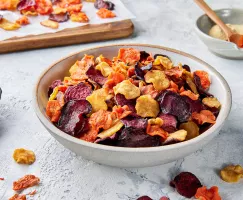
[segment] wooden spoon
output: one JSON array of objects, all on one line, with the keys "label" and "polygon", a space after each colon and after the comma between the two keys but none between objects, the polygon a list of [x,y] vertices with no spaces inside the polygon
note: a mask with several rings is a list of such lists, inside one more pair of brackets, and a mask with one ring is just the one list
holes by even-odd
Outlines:
[{"label": "wooden spoon", "polygon": [[228,41],[235,43],[239,48],[243,48],[243,35],[237,34],[239,33],[235,33],[217,16],[216,13],[203,1],[205,0],[194,0],[195,3],[207,14],[209,18],[215,22],[223,31],[226,34]]}]

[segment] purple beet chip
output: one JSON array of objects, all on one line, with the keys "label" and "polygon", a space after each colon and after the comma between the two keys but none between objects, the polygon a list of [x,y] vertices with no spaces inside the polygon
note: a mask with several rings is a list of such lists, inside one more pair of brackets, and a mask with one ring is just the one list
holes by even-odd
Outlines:
[{"label": "purple beet chip", "polygon": [[177,192],[181,195],[185,197],[189,198],[193,197],[196,193],[198,188],[202,187],[202,185],[198,178],[193,174],[189,172],[182,172],[174,178],[175,179],[171,181],[170,184],[172,187],[176,188]]},{"label": "purple beet chip", "polygon": [[161,54],[155,54],[154,57],[155,60],[157,57],[158,56],[166,57],[166,58],[170,59],[167,55]]},{"label": "purple beet chip", "polygon": [[70,135],[75,136],[73,137],[78,137],[85,131],[87,131],[87,126],[88,120],[83,116],[90,113],[92,109],[92,107],[88,101],[84,100],[71,100],[73,101],[68,101],[64,106],[62,110],[61,116],[58,122],[57,126],[63,131]]},{"label": "purple beet chip", "polygon": [[161,115],[157,116],[163,120],[162,130],[163,129],[168,132],[171,133],[175,132],[177,129],[177,120],[173,115],[167,114],[159,114]]},{"label": "purple beet chip", "polygon": [[147,58],[151,55],[145,51],[140,51],[140,60],[138,61],[142,62],[147,60]]},{"label": "purple beet chip", "polygon": [[142,196],[137,199],[138,200],[154,200],[152,199],[148,196]]},{"label": "purple beet chip", "polygon": [[17,10],[21,11],[22,10],[26,10],[34,6],[36,6],[36,4],[35,0],[21,0],[17,5]]},{"label": "purple beet chip", "polygon": [[130,116],[126,117],[122,119],[121,120],[123,124],[127,127],[132,127],[138,129],[146,129],[147,125],[147,119],[146,119],[139,117],[135,117]]},{"label": "purple beet chip", "polygon": [[127,105],[132,112],[132,114],[135,114],[136,116],[136,111],[135,107],[136,103],[136,100],[132,99],[133,100],[127,100],[124,95],[120,94],[118,94],[115,96],[115,100],[118,105],[122,106]]},{"label": "purple beet chip", "polygon": [[138,79],[143,80],[144,80],[144,75],[145,75],[144,71],[140,68],[138,64],[136,64],[135,67],[135,74]]},{"label": "purple beet chip", "polygon": [[200,111],[205,109],[206,108],[204,104],[201,104],[203,103],[199,100],[193,100],[190,98],[186,96],[183,96],[183,99],[188,103],[190,107],[191,113],[196,112],[198,112],[199,114]]},{"label": "purple beet chip", "polygon": [[68,87],[68,89],[66,91],[64,96],[65,102],[67,102],[71,100],[85,100],[90,94],[91,96],[92,90],[90,86],[82,82],[77,85]]},{"label": "purple beet chip", "polygon": [[58,85],[63,85],[62,81],[60,80],[57,80],[53,81],[51,85],[49,87],[48,91],[48,95],[49,97],[52,93],[55,87],[60,86]]},{"label": "purple beet chip", "polygon": [[202,88],[200,77],[195,74],[193,76],[194,82],[200,95],[203,97],[213,97],[213,95],[203,89],[203,86]]},{"label": "purple beet chip", "polygon": [[182,68],[189,72],[191,72],[191,70],[189,66],[187,65],[183,65]]},{"label": "purple beet chip", "polygon": [[67,13],[61,13],[59,14],[50,14],[49,19],[50,20],[55,21],[61,23],[61,22],[65,22],[69,20],[69,14]]},{"label": "purple beet chip", "polygon": [[109,1],[100,0],[96,0],[95,4],[94,2],[94,7],[97,9],[105,8],[109,10],[114,10],[115,4]]},{"label": "purple beet chip", "polygon": [[102,138],[97,139],[94,143],[106,145],[113,146],[117,145],[116,144],[116,142],[119,136],[119,132],[116,133],[112,135],[112,136],[101,139]]},{"label": "purple beet chip", "polygon": [[104,85],[105,81],[106,83],[107,78],[104,77],[99,70],[97,70],[93,67],[92,66],[87,70],[86,74],[88,77],[88,78],[97,83],[100,85]]}]

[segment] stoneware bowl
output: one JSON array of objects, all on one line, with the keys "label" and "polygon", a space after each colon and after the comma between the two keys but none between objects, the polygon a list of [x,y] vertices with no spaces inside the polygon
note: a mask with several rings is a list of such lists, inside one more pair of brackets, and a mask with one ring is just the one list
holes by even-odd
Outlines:
[{"label": "stoneware bowl", "polygon": [[[236,59],[243,59],[243,48],[238,48],[236,44],[218,39],[212,37],[208,35],[209,31],[215,24],[207,15],[202,15],[197,19],[195,27],[196,33],[209,49],[212,52],[217,55],[225,58]],[[219,10],[215,10],[216,14],[221,18],[224,23],[228,24],[243,24],[243,10],[241,9],[221,9]]]},{"label": "stoneware bowl", "polygon": [[[144,167],[160,165],[171,162],[184,157],[196,151],[204,146],[218,134],[224,123],[230,111],[231,105],[231,94],[229,86],[225,80],[212,66],[193,56],[183,52],[165,47],[141,44],[120,44],[118,45],[104,46],[84,50],[64,58],[53,64],[41,75],[35,87],[33,96],[34,108],[39,119],[53,137],[65,147],[87,159],[102,164],[119,167]],[[47,93],[49,85],[56,79],[63,79],[63,77],[68,75],[68,70],[76,61],[80,59],[86,54],[97,56],[102,54],[110,59],[117,55],[118,50],[121,48],[127,48],[130,47],[135,48],[139,50],[149,52],[153,54],[164,54],[169,56],[176,64],[180,62],[189,65],[193,71],[198,70],[206,70],[210,74],[212,82],[209,92],[215,95],[222,104],[222,107],[215,125],[199,136],[194,139],[180,143],[166,146],[143,148],[129,148],[108,146],[86,142],[73,137],[61,131],[52,124],[45,113],[45,109],[48,99]]]}]

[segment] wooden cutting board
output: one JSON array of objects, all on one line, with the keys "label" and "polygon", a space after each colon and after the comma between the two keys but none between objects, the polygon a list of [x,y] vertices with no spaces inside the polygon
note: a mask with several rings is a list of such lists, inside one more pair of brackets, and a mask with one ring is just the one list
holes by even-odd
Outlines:
[{"label": "wooden cutting board", "polygon": [[91,42],[121,38],[130,36],[133,32],[134,28],[133,24],[131,20],[126,20],[122,21],[96,25],[87,25],[79,27],[67,29],[55,33],[51,33],[36,35],[32,35],[23,37],[19,37],[8,39],[9,40],[0,41],[0,53],[5,53],[25,50],[34,49],[44,48],[48,47],[61,46],[75,44]]}]

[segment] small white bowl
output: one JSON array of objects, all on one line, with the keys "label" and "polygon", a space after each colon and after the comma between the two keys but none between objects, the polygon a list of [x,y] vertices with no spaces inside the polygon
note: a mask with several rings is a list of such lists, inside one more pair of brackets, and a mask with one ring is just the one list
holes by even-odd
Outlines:
[{"label": "small white bowl", "polygon": [[[120,44],[118,45],[114,45],[98,47],[84,50],[64,58],[53,64],[42,74],[37,82],[33,95],[34,108],[39,119],[53,137],[65,147],[87,159],[103,164],[118,167],[144,167],[160,165],[182,158],[200,149],[216,136],[223,125],[231,109],[231,91],[226,81],[213,67],[199,59],[189,54],[176,50],[160,46],[140,44]],[[57,79],[63,79],[64,76],[68,74],[69,69],[77,60],[82,58],[86,54],[97,56],[101,54],[109,58],[116,56],[119,48],[135,48],[141,51],[145,51],[154,54],[163,54],[167,55],[172,59],[174,63],[180,63],[187,64],[191,67],[192,71],[199,70],[204,70],[209,73],[212,81],[212,84],[209,91],[217,97],[221,103],[222,107],[216,122],[216,124],[199,136],[191,140],[166,146],[143,148],[129,148],[108,146],[87,142],[73,137],[63,132],[53,125],[45,114],[45,109],[48,99],[47,91],[50,84]]]},{"label": "small white bowl", "polygon": [[[210,51],[217,55],[225,58],[236,59],[243,59],[243,48],[238,48],[236,44],[218,39],[212,37],[208,35],[209,31],[215,24],[208,16],[204,14],[197,19],[195,28],[196,32],[200,38],[206,45],[208,47]],[[229,24],[243,24],[243,10],[241,9],[221,9],[219,10],[214,10],[216,14],[220,17],[224,23]]]}]

